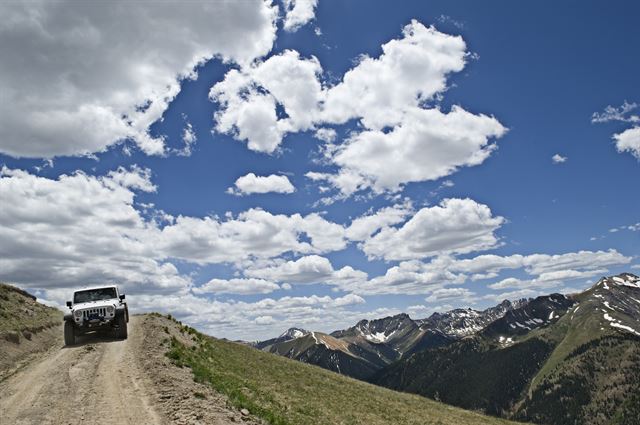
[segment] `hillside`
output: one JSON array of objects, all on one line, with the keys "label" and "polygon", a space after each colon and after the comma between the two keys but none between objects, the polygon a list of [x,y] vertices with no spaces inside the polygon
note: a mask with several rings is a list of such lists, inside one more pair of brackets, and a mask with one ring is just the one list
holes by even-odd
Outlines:
[{"label": "hillside", "polygon": [[544,366],[532,381],[527,396],[518,407],[513,417],[523,418],[542,423],[567,424],[574,422],[588,424],[637,424],[640,417],[640,299],[640,278],[632,274],[624,273],[617,276],[602,278],[591,288],[575,297],[576,305],[558,323],[556,329],[551,330],[560,341]]},{"label": "hillside", "polygon": [[416,393],[469,409],[478,409],[491,414],[544,424],[637,424],[640,384],[640,279],[631,273],[602,279],[587,291],[568,298],[558,294],[538,298],[496,320],[480,332],[444,347],[419,352],[384,369],[372,379],[375,383],[399,390]]},{"label": "hillside", "polygon": [[11,285],[0,283],[0,382],[25,363],[34,355],[48,349],[60,339],[63,313],[57,309],[46,306],[36,301],[35,297]]},{"label": "hillside", "polygon": [[[254,349],[241,344],[221,340],[206,336],[166,318],[153,315],[144,321],[149,326],[166,329],[168,356],[177,365],[191,368],[195,381],[207,383],[220,392],[227,395],[230,403],[239,408],[244,408],[271,423],[279,425],[290,424],[302,425],[309,424],[443,424],[496,424],[509,422],[452,407],[418,396],[396,392],[337,374],[318,367]],[[193,344],[186,344],[174,335],[176,329],[183,335],[192,335]]]}]

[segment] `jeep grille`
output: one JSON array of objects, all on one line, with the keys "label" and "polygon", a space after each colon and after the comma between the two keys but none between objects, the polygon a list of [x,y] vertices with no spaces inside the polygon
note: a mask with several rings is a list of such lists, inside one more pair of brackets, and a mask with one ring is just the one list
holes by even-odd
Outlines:
[{"label": "jeep grille", "polygon": [[83,310],[83,320],[87,320],[92,316],[97,315],[102,317],[106,316],[106,308],[102,307],[103,308],[94,308]]}]

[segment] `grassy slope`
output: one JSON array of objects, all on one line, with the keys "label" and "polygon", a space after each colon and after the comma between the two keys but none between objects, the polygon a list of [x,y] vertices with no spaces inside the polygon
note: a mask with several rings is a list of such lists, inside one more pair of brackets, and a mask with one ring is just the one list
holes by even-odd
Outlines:
[{"label": "grassy slope", "polygon": [[601,337],[609,335],[617,335],[616,331],[608,326],[603,330],[602,313],[596,311],[600,305],[593,295],[595,290],[592,288],[576,296],[577,305],[568,310],[566,314],[552,327],[541,331],[545,338],[557,344],[555,349],[545,364],[531,382],[529,394],[549,375],[554,372],[571,353],[579,347]]},{"label": "grassy slope", "polygon": [[569,310],[553,327],[540,331],[539,335],[557,344],[555,349],[543,367],[531,382],[527,397],[518,406],[516,417],[525,417],[540,423],[569,424],[579,423],[600,424],[637,424],[640,405],[636,404],[640,387],[640,338],[613,328],[603,318],[603,311],[615,317],[622,317],[618,311],[603,310],[602,303],[593,295],[597,292],[594,287],[577,296],[578,305]]},{"label": "grassy slope", "polygon": [[43,305],[19,292],[12,286],[0,283],[0,333],[11,331],[26,331],[35,332],[61,323],[63,314],[59,310]]},{"label": "grassy slope", "polygon": [[506,424],[511,422],[466,411],[413,395],[393,391],[352,379],[317,367],[253,349],[239,344],[223,341],[200,334],[191,328],[179,326],[163,317],[156,316],[158,326],[164,326],[167,333],[178,331],[191,334],[195,343],[191,348],[168,336],[169,350],[167,354],[176,364],[192,368],[195,380],[209,383],[217,390],[227,395],[234,406],[247,409],[271,423],[279,425],[290,424],[302,425],[309,424],[412,424],[419,425]]}]

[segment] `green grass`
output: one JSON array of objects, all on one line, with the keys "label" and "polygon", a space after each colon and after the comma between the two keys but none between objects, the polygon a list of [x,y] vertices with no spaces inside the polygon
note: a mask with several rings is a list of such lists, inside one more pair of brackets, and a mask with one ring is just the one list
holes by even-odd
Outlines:
[{"label": "green grass", "polygon": [[581,295],[580,304],[580,308],[578,312],[574,311],[575,307],[571,309],[553,326],[548,330],[543,331],[547,339],[555,343],[556,347],[543,367],[532,381],[530,392],[536,389],[539,384],[548,376],[554,372],[570,354],[577,348],[593,340],[601,337],[606,334],[616,333],[609,329],[604,331],[601,330],[601,315],[595,313],[595,307],[585,293]]},{"label": "green grass", "polygon": [[[512,422],[459,409],[418,396],[397,392],[362,382],[316,367],[264,352],[239,344],[220,340],[203,335],[190,328],[162,318],[156,324],[161,327],[170,323],[172,334],[167,355],[178,366],[191,368],[196,381],[209,384],[219,392],[227,396],[230,404],[236,408],[246,408],[253,414],[274,425],[363,424],[371,425],[386,424],[431,425],[496,424],[507,424]],[[182,342],[186,334],[194,342],[192,346]]]},{"label": "green grass", "polygon": [[27,330],[33,332],[49,327],[55,324],[62,324],[63,313],[57,309],[45,306],[32,299],[18,292],[12,286],[0,283],[0,333],[8,331],[20,331]]}]

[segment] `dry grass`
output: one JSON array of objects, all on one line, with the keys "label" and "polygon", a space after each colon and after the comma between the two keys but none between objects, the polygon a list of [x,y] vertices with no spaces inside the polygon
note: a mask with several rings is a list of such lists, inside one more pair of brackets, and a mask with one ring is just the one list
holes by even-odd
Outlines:
[{"label": "dry grass", "polygon": [[62,312],[54,308],[48,307],[27,296],[21,291],[14,287],[6,284],[0,283],[0,333],[11,331],[25,331],[37,332],[55,325],[62,323]]}]

